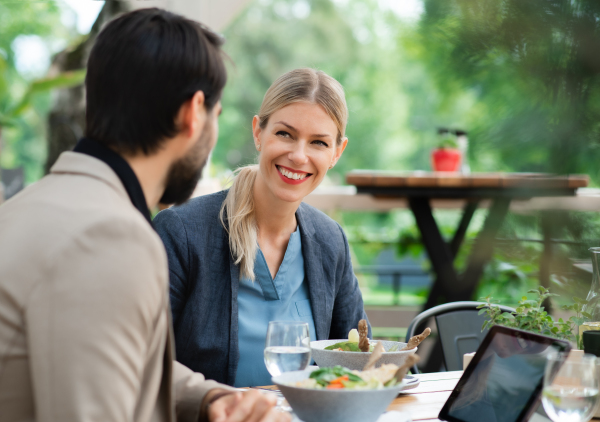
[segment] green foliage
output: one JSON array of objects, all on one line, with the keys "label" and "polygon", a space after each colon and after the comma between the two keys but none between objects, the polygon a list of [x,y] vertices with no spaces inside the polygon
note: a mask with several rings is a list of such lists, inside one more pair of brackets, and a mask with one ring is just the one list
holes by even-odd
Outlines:
[{"label": "green foliage", "polygon": [[477,290],[474,296],[478,297],[482,295],[493,296],[505,303],[517,303],[523,292],[535,288],[540,284],[537,278],[537,263],[533,264],[524,260],[520,260],[507,262],[507,257],[502,255],[499,251],[490,262],[485,269]]},{"label": "green foliage", "polygon": [[459,104],[458,96],[466,92],[472,93],[475,102],[464,117],[465,127],[469,127],[471,168],[490,171],[483,163],[492,159],[496,169],[561,173],[578,172],[589,173],[596,182],[600,181],[596,163],[599,157],[600,133],[600,55],[600,3],[595,0],[425,0],[426,13],[421,21],[418,38],[410,52],[426,63],[429,74],[433,76],[440,94],[449,108]]},{"label": "green foliage", "polygon": [[458,147],[458,145],[456,141],[453,137],[448,136],[448,137],[443,138],[439,143],[437,147],[441,149],[448,148],[454,148],[454,149]]},{"label": "green foliage", "polygon": [[396,251],[398,256],[402,257],[407,255],[416,258],[422,255],[426,251],[422,242],[420,233],[416,225],[412,225],[410,226],[401,228],[398,238]]},{"label": "green foliage", "polygon": [[48,46],[49,51],[55,51],[75,36],[74,29],[66,28],[61,22],[60,7],[54,2],[0,2],[0,127],[2,127],[1,165],[8,168],[25,166],[26,181],[31,182],[42,176],[46,152],[45,129],[47,114],[50,108],[50,90],[58,86],[71,86],[82,81],[82,73],[74,73],[33,81],[30,75],[20,75],[16,68],[15,53],[12,48],[16,39],[22,35],[37,36]]},{"label": "green foliage", "polygon": [[32,99],[35,94],[45,93],[54,89],[61,88],[67,88],[80,85],[85,81],[86,69],[81,70],[65,72],[53,77],[47,77],[35,80],[30,83],[25,93],[21,99],[17,101],[15,106],[7,112],[5,118],[14,119],[18,117],[32,105]]},{"label": "green foliage", "polygon": [[[436,143],[436,125],[440,124],[439,119],[431,118],[429,101],[437,98],[434,87],[419,61],[408,56],[403,45],[395,41],[406,34],[409,38],[416,26],[403,21],[392,12],[381,8],[377,0],[260,0],[252,3],[225,31],[227,42],[224,48],[234,63],[231,67],[229,80],[223,96],[223,112],[220,119],[220,136],[212,159],[222,169],[255,162],[256,152],[252,143],[251,124],[252,116],[257,113],[266,90],[275,79],[286,71],[299,67],[313,67],[323,70],[340,81],[345,89],[350,115],[346,133],[349,143],[343,157],[329,174],[334,183],[343,183],[345,172],[358,168],[397,169],[429,169],[429,151]],[[300,4],[305,10],[304,14],[295,12]]]},{"label": "green foliage", "polygon": [[571,316],[566,322],[561,317],[557,322],[545,311],[542,304],[545,300],[559,295],[550,293],[548,289],[541,286],[537,289],[533,289],[526,292],[534,295],[535,299],[530,299],[526,296],[522,296],[514,313],[504,312],[497,306],[498,301],[489,296],[478,299],[486,303],[479,305],[479,314],[485,314],[487,318],[482,327],[482,331],[495,325],[500,325],[550,336],[565,340],[576,341],[575,333],[577,327],[583,323],[583,317],[591,317],[587,314],[582,312],[582,308],[586,301],[577,297],[573,297],[574,304],[562,306],[562,309],[575,312],[575,316]]}]

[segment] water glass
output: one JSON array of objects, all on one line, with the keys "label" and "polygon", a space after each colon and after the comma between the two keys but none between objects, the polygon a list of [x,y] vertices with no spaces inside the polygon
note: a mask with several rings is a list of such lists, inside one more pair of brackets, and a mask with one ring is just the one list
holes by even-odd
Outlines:
[{"label": "water glass", "polygon": [[278,376],[285,372],[303,370],[308,366],[310,359],[310,340],[308,323],[291,321],[270,321],[268,327],[264,354],[264,358],[267,369],[272,376]]},{"label": "water glass", "polygon": [[558,354],[550,354],[547,359],[542,397],[543,408],[553,422],[586,422],[592,417],[597,405],[599,392],[598,383],[598,375],[596,369],[596,356],[590,355],[576,356],[572,359],[568,359],[561,365],[565,357]]}]

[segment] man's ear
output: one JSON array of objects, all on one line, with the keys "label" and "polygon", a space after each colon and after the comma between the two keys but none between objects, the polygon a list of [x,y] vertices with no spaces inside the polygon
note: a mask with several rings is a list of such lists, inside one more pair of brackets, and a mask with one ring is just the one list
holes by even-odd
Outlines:
[{"label": "man's ear", "polygon": [[178,114],[178,121],[181,132],[188,138],[193,138],[195,134],[203,130],[205,124],[207,119],[207,113],[205,105],[205,97],[203,91],[196,91],[192,98],[183,104],[182,105]]}]

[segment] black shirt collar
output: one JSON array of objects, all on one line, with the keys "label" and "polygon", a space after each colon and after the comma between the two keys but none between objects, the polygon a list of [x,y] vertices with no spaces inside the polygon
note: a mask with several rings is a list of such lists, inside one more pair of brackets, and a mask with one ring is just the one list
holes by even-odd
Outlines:
[{"label": "black shirt collar", "polygon": [[125,159],[114,151],[98,142],[88,138],[82,138],[76,145],[73,150],[75,152],[86,154],[102,161],[112,169],[120,179],[124,186],[134,207],[139,210],[151,225],[151,217],[142,188],[136,175]]}]

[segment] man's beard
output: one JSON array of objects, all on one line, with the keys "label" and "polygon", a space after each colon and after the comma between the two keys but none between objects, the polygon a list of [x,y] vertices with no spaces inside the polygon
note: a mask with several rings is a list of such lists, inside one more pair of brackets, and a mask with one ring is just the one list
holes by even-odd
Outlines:
[{"label": "man's beard", "polygon": [[201,177],[203,169],[207,161],[210,150],[210,138],[212,135],[212,130],[204,130],[195,144],[185,156],[171,165],[167,177],[165,190],[159,202],[162,204],[173,204],[178,205],[187,201],[193,193]]}]

